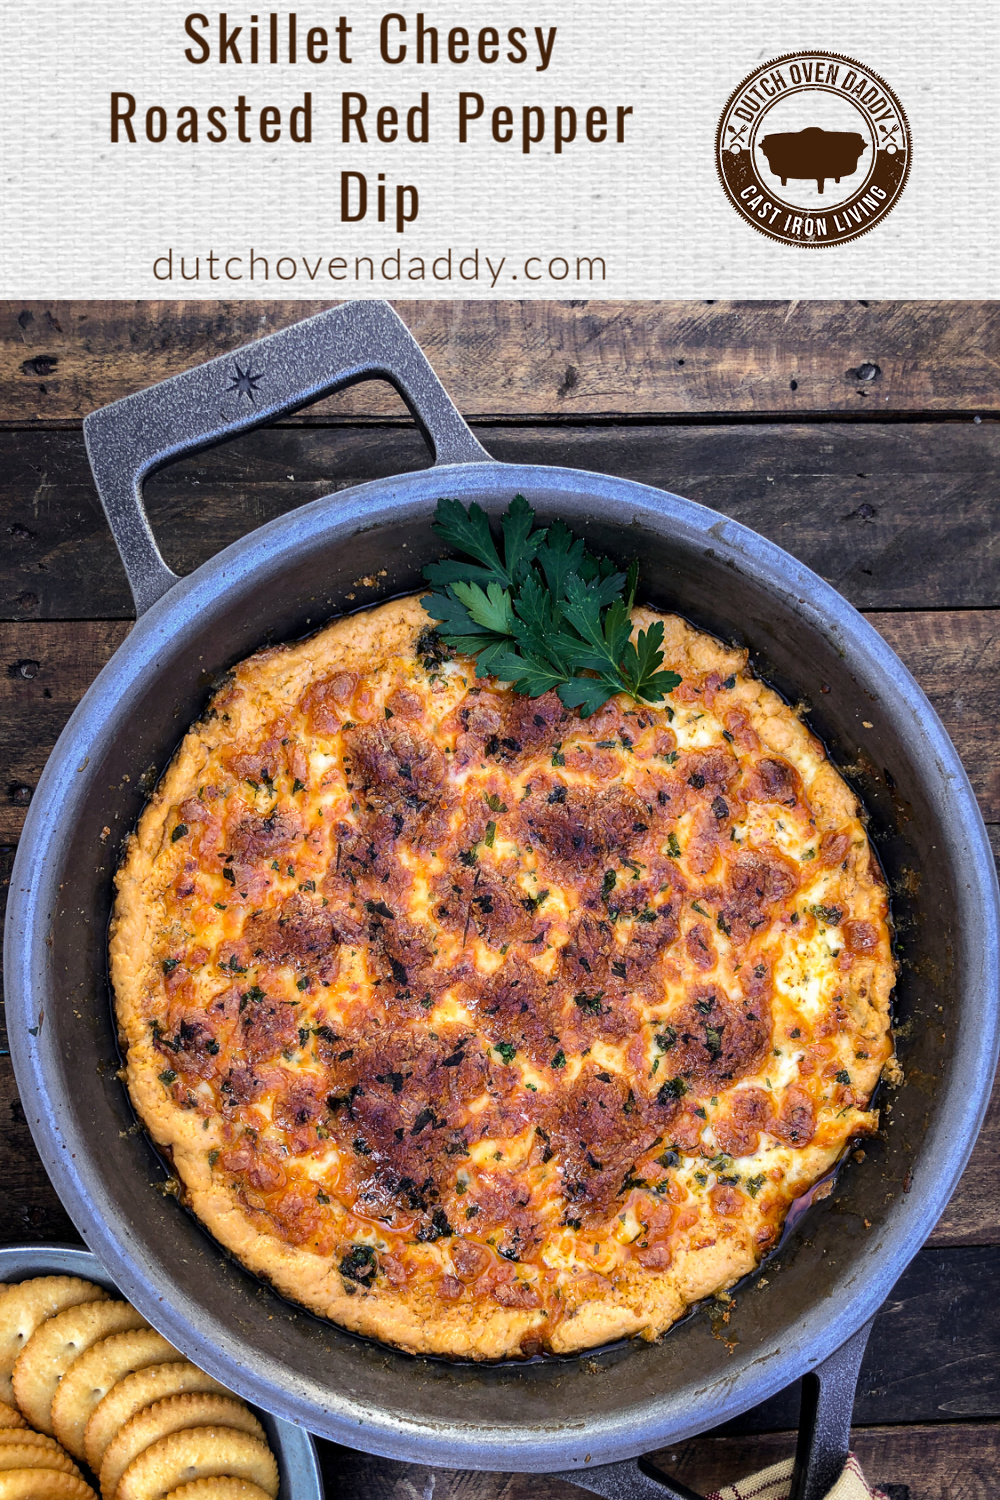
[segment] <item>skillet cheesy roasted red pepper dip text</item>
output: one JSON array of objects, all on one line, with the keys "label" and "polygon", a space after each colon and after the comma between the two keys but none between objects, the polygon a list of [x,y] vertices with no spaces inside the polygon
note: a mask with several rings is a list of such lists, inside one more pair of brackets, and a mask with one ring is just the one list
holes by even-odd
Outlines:
[{"label": "skillet cheesy roasted red pepper dip text", "polygon": [[745,657],[674,618],[633,611],[636,626],[663,618],[666,662],[683,680],[659,708],[620,695],[584,720],[550,693],[533,701],[474,673],[474,662],[443,652],[416,597],[341,620],[303,643],[263,651],[239,665],[185,741],[144,814],[121,871],[112,942],[113,976],[132,1098],[154,1138],[171,1155],[186,1202],[222,1244],[288,1296],[347,1327],[412,1351],[479,1358],[579,1350],[624,1335],[658,1336],[696,1300],[734,1284],[776,1242],[788,1207],[878,1118],[865,1107],[890,1053],[889,998],[894,976],[884,886],[851,793],[797,715],[747,671]]}]

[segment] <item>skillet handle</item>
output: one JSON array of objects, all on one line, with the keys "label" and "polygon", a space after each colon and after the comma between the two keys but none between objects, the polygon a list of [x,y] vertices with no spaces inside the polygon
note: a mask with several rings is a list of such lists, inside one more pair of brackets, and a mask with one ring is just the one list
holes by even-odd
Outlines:
[{"label": "skillet handle", "polygon": [[403,398],[431,448],[437,465],[491,462],[447,394],[412,334],[386,301],[345,303],[94,411],[84,421],[85,442],[97,489],[127,574],[139,617],[178,581],[161,556],[145,511],[142,490],[147,477],[169,463],[261,426],[329,394],[370,378],[387,379]]},{"label": "skillet handle", "polygon": [[[870,1321],[803,1379],[797,1449],[788,1500],[823,1500],[840,1476],[849,1453],[852,1412],[860,1368],[872,1325]],[[583,1472],[574,1469],[550,1476],[610,1500],[704,1500],[698,1493],[654,1467],[646,1458],[602,1466]]]}]

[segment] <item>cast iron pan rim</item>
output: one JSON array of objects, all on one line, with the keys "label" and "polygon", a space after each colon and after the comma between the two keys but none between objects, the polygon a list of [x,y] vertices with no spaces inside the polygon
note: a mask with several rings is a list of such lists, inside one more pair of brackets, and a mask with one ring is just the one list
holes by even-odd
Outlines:
[{"label": "cast iron pan rim", "polygon": [[[766,589],[792,600],[849,658],[882,681],[883,699],[929,746],[928,772],[952,808],[949,828],[958,865],[966,872],[959,900],[978,915],[978,932],[966,964],[981,986],[979,1014],[961,1016],[951,1080],[920,1160],[935,1158],[847,1280],[798,1324],[779,1350],[765,1347],[743,1364],[735,1355],[726,1396],[711,1390],[713,1419],[720,1422],[773,1394],[828,1356],[877,1311],[901,1270],[932,1229],[964,1167],[986,1105],[997,1043],[997,889],[993,862],[979,810],[959,758],[923,692],[875,630],[824,581],[765,538],[693,502],[637,483],[570,469],[498,464],[443,466],[351,488],[280,517],[230,546],[179,583],[143,617],[81,701],[46,766],[29,810],[12,881],[6,966],[12,1054],[19,1088],[41,1156],[67,1209],[114,1279],[154,1325],[204,1367],[250,1399],[328,1435],[387,1456],[412,1459],[415,1452],[435,1463],[539,1472],[579,1461],[582,1435],[564,1427],[541,1433],[500,1425],[492,1411],[481,1425],[431,1423],[383,1413],[346,1394],[320,1414],[315,1400],[297,1393],[277,1362],[271,1377],[246,1364],[247,1348],[225,1331],[206,1346],[180,1302],[170,1306],[142,1266],[146,1258],[140,1234],[113,1209],[101,1214],[104,1184],[84,1142],[64,1139],[53,1118],[39,1049],[29,1043],[31,974],[45,953],[45,859],[61,818],[71,816],[87,785],[80,772],[91,746],[115,731],[120,707],[139,675],[157,671],[159,652],[229,592],[237,592],[250,577],[281,571],[316,541],[412,517],[449,488],[449,480],[508,499],[515,488],[566,498],[570,512],[594,498],[624,508],[624,519],[666,521],[693,542],[713,545]],[[694,1391],[687,1421],[665,1418],[656,1400],[615,1413],[586,1431],[586,1444],[594,1463],[613,1461],[698,1432],[705,1422]]]}]

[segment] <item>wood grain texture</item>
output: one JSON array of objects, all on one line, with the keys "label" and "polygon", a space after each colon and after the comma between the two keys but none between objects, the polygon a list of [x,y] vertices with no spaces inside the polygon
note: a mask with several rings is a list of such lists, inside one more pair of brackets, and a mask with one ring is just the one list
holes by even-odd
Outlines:
[{"label": "wood grain texture", "polygon": [[[993,1092],[982,1128],[966,1168],[948,1204],[927,1242],[931,1245],[1000,1245],[1000,1079],[994,1081]],[[1000,864],[1000,828],[993,827],[994,847]]]},{"label": "wood grain texture", "polygon": [[[828,579],[860,609],[1000,607],[1000,531],[994,516],[1000,487],[1000,422],[956,424],[763,424],[759,426],[479,427],[479,435],[496,458],[513,463],[540,463],[606,472],[687,496],[760,531]],[[427,466],[427,451],[413,428],[276,428],[253,434],[164,470],[146,486],[150,519],[171,567],[185,573],[251,529],[293,508],[358,483]],[[0,614],[7,619],[130,617],[133,608],[126,581],[92,484],[80,434],[8,432],[0,434]]]},{"label": "wood grain texture", "polygon": [[[995,1424],[949,1424],[899,1428],[880,1426],[854,1428],[851,1444],[870,1482],[893,1487],[891,1500],[993,1500],[1000,1471],[1000,1428]],[[698,1438],[672,1451],[656,1454],[654,1461],[669,1474],[704,1492],[793,1455],[796,1434],[789,1432],[737,1438]]]},{"label": "wood grain texture", "polygon": [[[899,1426],[855,1427],[851,1443],[869,1480],[889,1489],[891,1500],[994,1500],[1000,1468],[1000,1426],[994,1423]],[[429,1468],[375,1459],[326,1443],[319,1444],[327,1500],[579,1500],[585,1491],[561,1481],[537,1475],[481,1474]],[[795,1453],[795,1432],[787,1431],[734,1438],[705,1436],[652,1455],[654,1463],[701,1494],[754,1472]]]},{"label": "wood grain texture", "polygon": [[[38,1158],[18,1095],[7,1040],[2,990],[0,978],[0,1185],[0,1244],[53,1241],[80,1242],[69,1217],[59,1200]],[[0,844],[0,929],[5,914],[14,849],[10,844]]]},{"label": "wood grain texture", "polygon": [[[996,363],[1000,331],[1000,304],[948,302],[670,302],[426,302],[397,305],[461,411],[469,416],[525,416],[836,412],[884,417],[897,412],[1000,410]],[[20,424],[80,421],[87,411],[335,304],[328,302],[10,302],[0,307],[0,420]],[[314,407],[310,415],[383,415],[402,412],[397,396],[371,384]]]},{"label": "wood grain texture", "polygon": [[0,839],[12,839],[18,835],[28,803],[53,745],[80,698],[128,632],[129,624],[123,621],[88,621],[80,622],[46,622],[34,625],[0,624],[0,773],[3,777],[0,805]]},{"label": "wood grain texture", "polygon": [[1000,753],[996,739],[1000,720],[1000,611],[916,612],[868,614],[868,618],[898,654],[926,692],[963,759],[987,823],[1000,823]]},{"label": "wood grain texture", "polygon": [[[1000,1248],[993,1246],[924,1247],[904,1270],[877,1315],[858,1379],[853,1418],[856,1424],[981,1420],[1000,1417],[1000,1368],[994,1354],[1000,1339],[1000,1311],[984,1293],[1000,1269]],[[796,1426],[799,1407],[798,1387],[792,1385],[718,1430],[728,1435],[784,1430]],[[739,1334],[739,1305],[730,1325]],[[706,1427],[711,1424],[711,1413],[706,1411]],[[765,1295],[753,1289],[746,1296]]]}]

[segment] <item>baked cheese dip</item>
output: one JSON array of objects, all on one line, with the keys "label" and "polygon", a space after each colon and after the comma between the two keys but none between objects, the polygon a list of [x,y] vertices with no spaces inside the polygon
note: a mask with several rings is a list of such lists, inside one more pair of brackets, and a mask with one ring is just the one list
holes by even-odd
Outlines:
[{"label": "baked cheese dip", "polygon": [[131,1099],[154,1140],[173,1162],[183,1200],[222,1245],[287,1297],[351,1330],[413,1352],[485,1360],[577,1351],[628,1335],[657,1338],[696,1301],[733,1286],[777,1243],[787,1211],[878,1119],[867,1104],[892,1050],[888,1011],[894,976],[886,891],[853,795],[795,711],[750,673],[745,656],[674,617],[633,610],[634,629],[663,620],[665,661],[682,682],[655,708],[621,694],[584,719],[555,696],[523,697],[442,646],[416,596],[338,620],[305,642],[263,650],[237,666],[188,734],[143,814],[120,871],[111,942],[112,977]]}]

